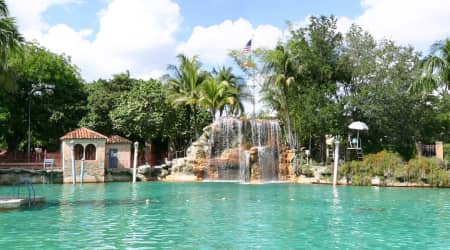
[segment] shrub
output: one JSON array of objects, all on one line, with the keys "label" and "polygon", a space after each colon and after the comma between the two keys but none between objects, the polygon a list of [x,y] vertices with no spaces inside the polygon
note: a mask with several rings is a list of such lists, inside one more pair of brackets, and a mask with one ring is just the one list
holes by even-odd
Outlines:
[{"label": "shrub", "polygon": [[387,151],[382,151],[375,154],[369,154],[364,157],[362,161],[353,161],[343,164],[339,169],[339,177],[347,177],[347,181],[351,180],[352,185],[371,185],[371,178],[378,175],[381,180],[394,177],[400,181],[404,181],[422,183],[426,183],[438,187],[448,186],[450,182],[449,173],[445,166],[445,162],[435,158],[416,158],[409,160],[405,166],[399,154]]},{"label": "shrub", "polygon": [[445,170],[441,170],[439,171],[438,180],[438,186],[441,187],[445,187],[449,185],[449,172]]},{"label": "shrub", "polygon": [[450,163],[450,143],[446,144],[444,144],[444,160],[448,166]]},{"label": "shrub", "polygon": [[302,169],[302,174],[306,176],[307,177],[314,177],[314,171],[308,166],[304,166]]},{"label": "shrub", "polygon": [[427,158],[423,157],[419,158],[411,159],[405,167],[405,174],[408,181],[418,182],[422,182],[422,181],[434,186],[443,186],[448,184],[448,179],[447,172],[444,168],[444,162],[435,158]]},{"label": "shrub", "polygon": [[371,176],[365,175],[354,175],[351,180],[352,185],[359,186],[367,186],[371,185]]},{"label": "shrub", "polygon": [[365,171],[365,168],[363,166],[361,161],[349,161],[351,162],[346,162],[346,163],[339,167],[338,172],[339,177],[345,177],[350,180],[353,175],[361,174],[361,172]]},{"label": "shrub", "polygon": [[363,157],[363,165],[367,168],[367,172],[369,172],[373,176],[380,176],[393,177],[397,169],[402,168],[403,164],[401,163],[403,162],[401,157],[399,154],[383,150],[383,151],[379,152],[375,154],[369,154]]}]

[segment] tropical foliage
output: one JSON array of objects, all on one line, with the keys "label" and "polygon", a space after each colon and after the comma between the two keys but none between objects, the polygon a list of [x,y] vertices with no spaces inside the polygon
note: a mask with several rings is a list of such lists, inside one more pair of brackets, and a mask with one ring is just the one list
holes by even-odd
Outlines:
[{"label": "tropical foliage", "polygon": [[[448,92],[448,53],[447,49],[448,39],[433,46],[433,53],[422,60],[420,54],[411,47],[400,46],[389,40],[376,41],[370,34],[354,24],[346,34],[338,33],[336,17],[311,17],[309,23],[305,27],[290,26],[291,33],[289,38],[273,49],[260,51],[255,51],[255,69],[264,76],[262,99],[269,107],[277,112],[284,125],[286,141],[296,148],[306,147],[311,149],[314,159],[323,162],[325,158],[325,138],[326,134],[339,135],[345,139],[350,132],[347,126],[354,121],[364,121],[369,125],[369,131],[361,133],[365,152],[378,152],[382,150],[389,150],[398,152],[408,160],[415,155],[415,142],[429,143],[439,140],[449,141],[450,122],[449,95],[423,95],[421,91],[410,91],[421,86],[427,89]],[[231,55],[239,65],[240,60],[239,51],[233,51]],[[433,80],[431,85],[423,85],[429,80]]]},{"label": "tropical foliage", "polygon": [[412,86],[411,90],[416,92],[429,93],[433,91],[437,91],[443,95],[448,95],[450,90],[450,39],[448,38],[443,41],[440,41],[433,44],[431,48],[431,54],[425,58],[423,64],[422,77],[415,82]]},{"label": "tropical foliage", "polygon": [[412,158],[406,164],[398,154],[386,151],[382,151],[378,153],[366,155],[362,161],[349,161],[339,168],[339,175],[346,178],[347,182],[353,185],[371,185],[373,177],[377,177],[382,183],[386,184],[393,181],[400,182],[411,182],[419,184],[427,184],[433,186],[444,187],[449,185],[449,176],[450,172],[445,166],[443,162],[434,158]]},{"label": "tropical foliage", "polygon": [[86,107],[86,92],[84,92],[84,83],[79,74],[76,66],[71,63],[69,58],[55,54],[35,44],[27,44],[24,48],[22,54],[10,57],[10,64],[15,73],[16,91],[12,94],[6,94],[0,98],[0,105],[6,114],[5,123],[8,129],[0,131],[0,137],[6,141],[9,150],[24,149],[28,132],[29,124],[33,146],[44,146],[55,151],[59,144],[59,137],[68,131],[77,128],[79,120],[84,116]]},{"label": "tropical foliage", "polygon": [[225,84],[227,90],[224,95],[225,99],[229,99],[225,103],[219,110],[220,113],[219,116],[223,116],[224,112],[228,115],[233,116],[243,115],[245,110],[244,109],[243,101],[248,100],[251,95],[250,94],[242,77],[240,77],[234,74],[231,67],[221,67],[219,70],[213,69],[212,73],[217,82]]},{"label": "tropical foliage", "polygon": [[[286,123],[286,137],[288,144],[292,145],[295,139],[292,133],[291,125],[288,102],[290,85],[295,82],[295,77],[301,73],[302,65],[294,62],[294,58],[289,53],[288,49],[281,45],[279,45],[273,50],[266,51],[262,56],[262,59],[265,63],[263,71],[267,76],[263,86],[263,91],[268,92],[271,97],[273,93],[272,89],[278,89],[281,96],[279,104],[274,104],[277,105]],[[273,98],[265,98],[265,100],[271,100]]]},{"label": "tropical foliage", "polygon": [[11,91],[15,89],[13,72],[10,69],[9,61],[9,57],[13,54],[20,52],[24,39],[18,31],[14,18],[9,16],[9,11],[7,6],[5,0],[0,0],[0,91]]},{"label": "tropical foliage", "polygon": [[[311,149],[312,158],[324,162],[326,149],[325,142],[326,135],[339,135],[346,139],[349,132],[347,126],[353,121],[359,120],[368,123],[369,131],[361,133],[365,153],[386,152],[398,152],[405,160],[414,159],[416,142],[429,143],[438,140],[450,142],[450,97],[449,93],[450,71],[450,39],[446,39],[433,45],[431,54],[424,57],[410,46],[401,46],[387,39],[378,41],[360,27],[354,25],[344,34],[338,31],[335,16],[310,17],[308,24],[303,26],[289,25],[290,35],[273,49],[256,49],[250,58],[242,56],[242,50],[236,50],[229,53],[241,68],[239,72],[249,76],[261,78],[262,100],[270,110],[259,115],[276,113],[282,122],[286,140],[291,147]],[[224,66],[210,71],[205,70],[197,56],[177,55],[177,65],[168,65],[167,75],[160,79],[143,80],[132,78],[129,72],[115,74],[109,79],[99,79],[87,84],[81,77],[78,69],[67,56],[55,54],[35,43],[25,43],[8,11],[5,1],[0,0],[0,148],[11,150],[26,150],[27,139],[30,134],[32,146],[43,146],[52,150],[58,148],[60,136],[79,126],[85,126],[106,134],[118,134],[144,142],[155,140],[170,141],[179,147],[183,147],[200,135],[201,129],[220,116],[245,116],[243,102],[251,98],[243,78],[229,67]],[[395,175],[395,171],[382,167],[369,167],[379,173]],[[350,163],[356,168],[363,164],[370,165],[368,161],[361,163]],[[387,153],[383,157],[390,158]]]}]

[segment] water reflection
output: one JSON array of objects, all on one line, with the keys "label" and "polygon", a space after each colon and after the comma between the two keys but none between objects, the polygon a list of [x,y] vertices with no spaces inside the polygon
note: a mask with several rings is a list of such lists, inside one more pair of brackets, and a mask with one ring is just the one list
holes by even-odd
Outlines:
[{"label": "water reflection", "polygon": [[1,228],[0,249],[23,248],[31,247],[41,249],[123,249],[127,248],[214,249],[293,249],[297,248],[316,249],[341,248],[345,249],[404,248],[422,249],[427,248],[445,249],[450,243],[450,190],[384,189],[321,186],[306,186],[286,184],[244,185],[229,183],[139,183],[135,185],[114,183],[114,184],[73,186],[63,185],[41,187],[49,203],[39,208],[0,214]]},{"label": "water reflection", "polygon": [[339,199],[339,195],[338,188],[335,186],[333,186],[333,202],[335,206],[336,207],[339,203],[340,202]]}]

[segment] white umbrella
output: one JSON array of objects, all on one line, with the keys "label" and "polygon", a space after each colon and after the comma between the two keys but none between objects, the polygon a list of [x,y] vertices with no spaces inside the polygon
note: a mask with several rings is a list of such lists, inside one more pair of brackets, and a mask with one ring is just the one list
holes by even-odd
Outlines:
[{"label": "white umbrella", "polygon": [[354,121],[356,122],[352,122],[348,127],[349,129],[358,130],[367,130],[369,129],[367,125],[363,122],[359,121]]},{"label": "white umbrella", "polygon": [[350,129],[357,130],[357,147],[359,147],[359,131],[362,130],[367,130],[369,129],[367,125],[363,122],[359,121],[354,121],[356,122],[352,122],[348,127]]}]

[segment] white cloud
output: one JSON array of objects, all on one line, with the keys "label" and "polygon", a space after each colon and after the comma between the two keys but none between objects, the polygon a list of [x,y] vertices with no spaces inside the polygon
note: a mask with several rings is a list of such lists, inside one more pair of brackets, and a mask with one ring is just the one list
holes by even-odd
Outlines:
[{"label": "white cloud", "polygon": [[94,32],[90,29],[76,30],[65,24],[58,24],[51,27],[42,20],[42,15],[50,5],[79,2],[75,0],[38,0],[42,5],[33,2],[33,6],[24,5],[25,0],[20,0],[22,4],[16,3],[11,6],[11,13],[19,19],[20,29],[29,40],[35,39],[44,46],[57,53],[64,53],[71,56],[72,60],[81,70],[82,76],[89,81],[100,77],[109,78],[112,74],[129,70],[133,76],[153,76],[164,69],[173,58],[176,44],[174,36],[181,22],[179,6],[170,0],[112,0],[108,3],[107,7],[99,12],[100,26],[92,41],[86,38]]},{"label": "white cloud", "polygon": [[80,3],[80,0],[7,0],[7,4],[12,14],[12,16],[16,16],[19,28],[21,32],[30,40],[35,39],[39,39],[43,31],[49,28],[47,24],[43,20],[42,15],[50,6],[55,5],[60,5],[72,3]]},{"label": "white cloud", "polygon": [[[96,33],[89,27],[77,30],[66,24],[49,25],[44,21],[43,16],[50,6],[58,5],[83,4],[87,0],[6,0],[13,16],[17,17],[20,30],[28,40],[36,40],[53,51],[71,56],[72,60],[81,70],[82,76],[89,81],[100,77],[108,78],[113,74],[129,70],[134,77],[156,77],[164,72],[167,64],[173,62],[176,53],[197,54],[205,64],[215,65],[227,63],[229,49],[241,49],[253,35],[255,47],[273,48],[280,39],[286,39],[288,32],[272,25],[260,25],[255,27],[247,19],[226,20],[221,23],[209,26],[196,26],[186,41],[176,41],[175,34],[180,26],[182,19],[179,6],[171,0],[104,0],[107,6],[98,12],[99,28]],[[355,18],[342,17],[338,18],[338,31],[345,32],[352,23],[356,23],[373,34],[377,39],[386,38],[392,39],[402,44],[410,44],[421,50],[426,50],[433,42],[450,36],[450,0],[430,0],[426,1],[416,0],[362,0],[363,13]],[[309,17],[302,21],[293,23],[293,25],[303,26],[307,25]]]},{"label": "white cloud", "polygon": [[[395,41],[402,45],[413,45],[417,50],[426,51],[433,42],[450,37],[450,0],[429,0],[425,1],[421,0],[361,0],[361,4],[363,11],[360,15],[353,18],[342,16],[338,18],[337,26],[337,30],[342,33],[347,32],[353,22],[369,32],[377,39],[382,39],[387,38]],[[309,23],[309,15],[304,20],[292,22],[294,29],[307,26]]]},{"label": "white cloud", "polygon": [[337,30],[342,33],[345,34],[349,29],[354,22],[349,18],[345,17],[339,17],[337,21]]},{"label": "white cloud", "polygon": [[[421,0],[362,0],[361,3],[364,10],[363,14],[350,21],[359,25],[366,30],[367,30],[378,39],[386,38],[391,39],[405,45],[409,44],[420,50],[427,50],[432,43],[450,36],[450,1],[446,0],[429,0],[425,1]],[[343,22],[348,25],[350,20],[346,18]]]},{"label": "white cloud", "polygon": [[[233,49],[242,49],[248,40],[253,37],[253,48],[272,48],[276,46],[277,42],[285,36],[284,32],[278,28],[270,25],[260,25],[255,27],[247,20],[241,18],[235,21],[226,20],[219,24],[206,27],[198,26],[195,27],[189,39],[185,42],[179,44],[177,48],[177,53],[184,53],[190,56],[194,55],[198,55],[201,61],[207,64],[218,65],[225,64],[228,57],[228,52]],[[260,85],[262,80],[258,77],[257,87],[255,92],[256,96],[256,103],[255,108],[257,113],[263,110],[262,103],[258,100],[262,97],[258,94],[260,91]],[[244,106],[247,114],[251,115],[253,111],[253,104],[249,101],[245,101]],[[248,80],[247,85],[253,85],[252,80]]]},{"label": "white cloud", "polygon": [[187,41],[180,44],[177,48],[177,53],[184,53],[191,56],[194,55],[198,55],[202,62],[213,64],[223,64],[228,57],[228,52],[232,49],[238,49],[243,48],[248,40],[253,36],[254,48],[271,48],[275,46],[278,41],[282,38],[282,31],[276,27],[269,25],[260,25],[254,28],[250,22],[241,18],[235,21],[226,20],[219,24],[206,27],[200,26],[195,27],[190,37]]}]

